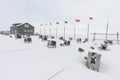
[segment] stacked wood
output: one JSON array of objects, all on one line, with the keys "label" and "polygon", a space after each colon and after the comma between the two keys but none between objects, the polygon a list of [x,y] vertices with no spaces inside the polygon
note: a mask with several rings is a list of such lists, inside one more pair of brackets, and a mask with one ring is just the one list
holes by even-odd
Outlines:
[{"label": "stacked wood", "polygon": [[95,48],[92,46],[89,48],[94,50]]},{"label": "stacked wood", "polygon": [[60,46],[64,46],[64,43],[60,43]]},{"label": "stacked wood", "polygon": [[106,44],[101,44],[99,48],[101,50],[107,50],[108,45]]},{"label": "stacked wood", "polygon": [[84,43],[88,42],[88,39],[86,37],[85,40],[82,42]]},{"label": "stacked wood", "polygon": [[24,43],[31,43],[32,42],[32,38],[28,37],[27,37],[25,38],[24,39]]},{"label": "stacked wood", "polygon": [[64,40],[64,38],[63,37],[59,37],[59,40]]},{"label": "stacked wood", "polygon": [[41,35],[39,35],[39,39],[40,39],[44,36]]},{"label": "stacked wood", "polygon": [[42,35],[42,41],[47,41],[48,37],[49,36],[44,35],[43,37]]},{"label": "stacked wood", "polygon": [[113,43],[113,41],[111,40],[107,40],[103,42],[106,44],[108,44],[112,45]]},{"label": "stacked wood", "polygon": [[8,36],[11,38],[12,38],[12,36]]},{"label": "stacked wood", "polygon": [[60,42],[60,46],[70,46],[70,41],[66,40],[62,40],[65,42],[61,43]]},{"label": "stacked wood", "polygon": [[86,65],[88,69],[91,69],[96,71],[99,72],[100,66],[101,54],[98,54],[94,52],[88,52],[88,56],[84,58],[87,60],[86,61]]},{"label": "stacked wood", "polygon": [[48,42],[47,47],[50,48],[56,48],[56,41],[50,40],[48,40]]},{"label": "stacked wood", "polygon": [[66,46],[70,46],[70,41],[64,40],[64,45]]},{"label": "stacked wood", "polygon": [[80,48],[77,49],[79,50],[77,51],[84,52],[84,49]]},{"label": "stacked wood", "polygon": [[82,39],[81,38],[77,38],[77,42],[81,43]]},{"label": "stacked wood", "polygon": [[20,34],[16,34],[18,35],[15,35],[16,40],[17,39],[21,39],[22,38]]},{"label": "stacked wood", "polygon": [[54,36],[50,36],[51,40],[52,39],[56,38]]},{"label": "stacked wood", "polygon": [[96,54],[96,60],[95,69],[94,70],[98,72],[99,72],[100,65],[101,55],[102,54],[98,54],[97,56]]},{"label": "stacked wood", "polygon": [[74,39],[71,37],[69,37],[69,40],[72,41]]}]

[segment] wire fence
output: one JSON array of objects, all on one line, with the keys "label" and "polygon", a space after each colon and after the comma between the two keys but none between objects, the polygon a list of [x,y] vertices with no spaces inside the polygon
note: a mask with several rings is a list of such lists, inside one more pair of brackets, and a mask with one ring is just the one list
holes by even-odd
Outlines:
[{"label": "wire fence", "polygon": [[103,33],[91,33],[93,36],[93,41],[98,40],[109,40],[116,41],[118,45],[120,41],[119,38],[120,35],[119,32],[114,33],[116,34],[107,33],[109,34]]}]

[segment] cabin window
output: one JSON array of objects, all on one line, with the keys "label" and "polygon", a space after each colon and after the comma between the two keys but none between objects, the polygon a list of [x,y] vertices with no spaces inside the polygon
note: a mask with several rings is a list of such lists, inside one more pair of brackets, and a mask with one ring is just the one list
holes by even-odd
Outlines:
[{"label": "cabin window", "polygon": [[30,26],[27,24],[23,25],[27,28]]}]

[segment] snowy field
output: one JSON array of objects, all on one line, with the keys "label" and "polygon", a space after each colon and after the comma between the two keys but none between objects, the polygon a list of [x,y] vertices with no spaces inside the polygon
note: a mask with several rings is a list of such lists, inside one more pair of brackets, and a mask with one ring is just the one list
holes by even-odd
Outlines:
[{"label": "snowy field", "polygon": [[[30,44],[26,43],[26,45],[22,39],[9,38],[9,36],[8,36],[0,35],[0,80],[120,80],[120,55],[120,45],[115,44],[109,46],[107,51],[101,51],[96,48],[100,45],[100,42],[95,42],[79,43],[79,44],[73,41],[72,40],[71,46],[65,46],[63,47],[59,46],[59,40],[58,40],[56,48],[47,48],[47,42],[42,41],[36,36],[32,36],[33,41]],[[100,72],[93,71],[89,69],[85,66],[85,62],[84,57],[85,56],[87,55],[88,51],[94,51],[90,49],[90,46],[94,46],[93,45],[96,47],[95,50],[96,53],[102,54],[101,61]],[[78,52],[78,48],[80,47],[85,49],[85,52]],[[97,43],[97,45],[95,45],[93,44]],[[56,76],[54,75],[57,74]]]}]

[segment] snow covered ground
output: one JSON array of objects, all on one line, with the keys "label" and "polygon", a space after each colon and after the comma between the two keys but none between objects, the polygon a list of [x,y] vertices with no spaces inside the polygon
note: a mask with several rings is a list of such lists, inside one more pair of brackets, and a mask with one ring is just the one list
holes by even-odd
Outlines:
[{"label": "snow covered ground", "polygon": [[[97,49],[100,43],[99,42],[95,42],[81,43],[79,44],[73,41],[72,40],[71,46],[63,47],[59,46],[59,43],[57,43],[57,47],[55,48],[47,48],[47,42],[42,41],[36,36],[32,36],[33,41],[29,44],[23,42],[23,39],[8,38],[10,37],[8,36],[0,35],[0,80],[120,80],[120,75],[119,77],[120,71],[120,62],[119,64],[120,58],[120,52],[119,54],[120,45],[115,44],[108,47],[110,49],[106,51],[101,51]],[[87,55],[88,51],[91,51],[90,46],[91,46],[96,43],[97,43],[95,51],[102,55],[101,59],[101,63],[100,72],[93,71],[89,69],[85,66],[85,62],[84,57],[85,56]],[[78,52],[78,48],[80,47],[85,49],[85,52],[81,53],[82,52]]]}]

